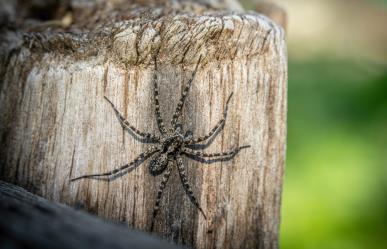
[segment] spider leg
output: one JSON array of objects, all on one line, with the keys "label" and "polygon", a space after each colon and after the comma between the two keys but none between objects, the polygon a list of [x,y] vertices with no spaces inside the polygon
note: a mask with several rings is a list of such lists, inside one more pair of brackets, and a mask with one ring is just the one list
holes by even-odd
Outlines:
[{"label": "spider leg", "polygon": [[112,102],[105,96],[104,97],[109,103],[112,107],[115,112],[116,115],[119,120],[121,125],[124,129],[128,129],[134,133],[142,139],[151,141],[151,142],[155,143],[160,141],[160,139],[159,137],[149,133],[142,132],[130,124],[123,116],[118,110]]},{"label": "spider leg", "polygon": [[204,217],[206,220],[207,218],[205,214],[197,200],[193,194],[192,190],[188,182],[187,176],[186,175],[185,168],[183,164],[182,158],[181,156],[177,156],[176,158],[177,160],[177,164],[180,177],[181,181],[186,193],[189,197],[191,202],[198,208]]},{"label": "spider leg", "polygon": [[250,145],[245,145],[247,146],[243,146],[237,147],[229,151],[224,152],[212,153],[207,153],[199,151],[196,151],[188,148],[184,148],[182,151],[182,153],[186,154],[186,155],[202,157],[208,158],[221,157],[227,157],[236,155],[240,150],[251,147]]},{"label": "spider leg", "polygon": [[165,188],[172,170],[172,167],[169,167],[164,174],[158,190],[157,197],[153,210],[153,213],[151,227],[151,231],[153,231],[154,224],[159,208],[159,206],[163,192]]},{"label": "spider leg", "polygon": [[128,168],[133,165],[134,165],[143,160],[147,158],[156,152],[160,150],[160,149],[154,146],[153,146],[146,151],[142,153],[136,158],[132,161],[131,162],[124,165],[119,168],[113,170],[108,172],[97,174],[92,174],[80,176],[72,179],[69,181],[74,181],[85,178],[89,178],[105,176],[110,176],[118,173]]},{"label": "spider leg", "polygon": [[178,119],[181,114],[182,109],[186,98],[188,94],[190,88],[194,79],[199,65],[201,60],[201,56],[200,56],[195,68],[195,69],[190,79],[186,85],[184,89],[181,97],[174,113],[172,118],[171,123],[172,127],[175,128],[176,124]]},{"label": "spider leg", "polygon": [[228,105],[230,101],[233,94],[234,93],[231,93],[228,98],[226,104],[226,106],[223,112],[223,116],[221,120],[219,120],[217,124],[211,130],[208,134],[192,140],[189,144],[189,145],[193,145],[193,144],[202,142],[212,137],[218,130],[222,130],[224,126],[226,120],[228,108]]},{"label": "spider leg", "polygon": [[156,118],[159,129],[161,134],[166,134],[166,131],[160,111],[159,98],[158,80],[157,73],[157,60],[155,56],[155,73],[153,74],[154,90],[155,111]]}]

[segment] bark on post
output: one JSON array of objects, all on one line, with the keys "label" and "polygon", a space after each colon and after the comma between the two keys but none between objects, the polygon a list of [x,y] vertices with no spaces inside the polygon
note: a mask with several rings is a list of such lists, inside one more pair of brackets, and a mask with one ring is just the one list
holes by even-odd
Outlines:
[{"label": "bark on post", "polygon": [[[0,66],[0,179],[12,182],[46,198],[71,205],[81,205],[91,212],[111,220],[126,222],[129,226],[145,230],[150,228],[153,207],[161,177],[155,178],[149,175],[146,162],[131,172],[111,182],[87,180],[70,183],[68,179],[85,174],[109,171],[130,161],[150,146],[138,141],[122,129],[113,111],[103,96],[109,97],[130,122],[137,128],[148,132],[157,133],[153,97],[153,75],[157,73],[160,89],[161,114],[168,125],[182,90],[201,55],[202,60],[184,108],[184,128],[192,130],[195,136],[205,135],[221,117],[228,95],[234,92],[224,129],[205,151],[212,152],[224,151],[238,145],[250,144],[251,148],[242,151],[230,161],[204,164],[190,160],[184,161],[194,193],[208,216],[208,221],[203,218],[184,193],[177,171],[173,171],[164,194],[155,229],[158,234],[170,240],[198,248],[278,248],[278,238],[281,189],[285,154],[287,70],[286,48],[283,29],[266,17],[255,13],[234,12],[220,8],[212,0],[210,5],[188,2],[165,1],[162,6],[149,1],[103,1],[92,2],[72,0],[72,25],[53,22],[28,22],[12,25],[2,31]],[[154,58],[158,61],[158,71],[154,70]],[[12,13],[5,19],[13,21]]]}]

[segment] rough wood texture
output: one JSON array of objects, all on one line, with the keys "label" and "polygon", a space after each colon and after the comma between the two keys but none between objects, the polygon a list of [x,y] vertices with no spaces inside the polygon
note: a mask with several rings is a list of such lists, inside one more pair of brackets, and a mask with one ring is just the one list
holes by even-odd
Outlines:
[{"label": "rough wood texture", "polygon": [[82,211],[77,211],[67,206],[53,203],[30,193],[19,187],[0,181],[0,248],[14,249],[21,248],[36,248],[43,249],[62,248],[83,249],[87,248],[100,249],[125,249],[129,248],[146,249],[177,249],[178,247],[142,232],[129,229],[121,225],[107,222],[92,216]]},{"label": "rough wood texture", "polygon": [[[277,248],[279,224],[281,190],[285,153],[286,119],[287,66],[286,49],[283,30],[268,18],[254,13],[232,12],[189,2],[166,1],[163,6],[140,1],[135,4],[124,1],[111,1],[104,5],[83,6],[81,1],[72,0],[73,22],[67,29],[45,23],[36,22],[2,30],[0,65],[0,179],[12,182],[49,199],[72,205],[81,205],[91,212],[111,220],[126,222],[129,226],[145,230],[150,230],[152,211],[161,177],[155,178],[149,174],[146,163],[114,181],[81,180],[70,184],[69,179],[85,174],[103,172],[116,168],[132,160],[150,146],[141,143],[122,129],[112,109],[102,96],[107,95],[134,126],[144,131],[156,133],[157,128],[154,110],[152,77],[159,75],[161,114],[168,124],[183,88],[201,54],[203,57],[184,108],[184,128],[192,130],[195,136],[205,135],[220,119],[228,95],[234,91],[225,128],[205,151],[210,152],[224,151],[238,145],[250,144],[251,148],[242,151],[230,161],[204,164],[190,160],[184,160],[194,192],[209,218],[205,220],[191,203],[185,194],[176,170],[173,171],[164,194],[155,229],[157,233],[170,240],[198,248]],[[158,70],[154,71],[154,57],[158,60]]]}]

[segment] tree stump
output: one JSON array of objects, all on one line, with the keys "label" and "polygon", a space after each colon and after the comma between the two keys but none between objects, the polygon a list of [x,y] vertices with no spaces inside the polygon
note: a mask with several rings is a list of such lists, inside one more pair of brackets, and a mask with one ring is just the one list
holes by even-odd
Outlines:
[{"label": "tree stump", "polygon": [[131,161],[150,146],[141,142],[122,128],[112,108],[103,96],[108,97],[131,124],[142,131],[158,134],[153,95],[155,74],[159,86],[161,115],[167,127],[183,90],[201,56],[198,69],[183,109],[183,126],[185,130],[191,130],[196,137],[208,133],[222,117],[227,98],[233,91],[224,128],[204,151],[209,152],[226,151],[236,146],[252,145],[227,161],[219,161],[209,164],[183,159],[193,192],[207,215],[207,221],[185,195],[177,170],[173,170],[161,201],[154,231],[163,237],[175,242],[197,248],[278,248],[278,240],[281,191],[285,153],[287,96],[287,68],[286,45],[282,28],[265,16],[254,13],[235,12],[215,5],[189,2],[164,1],[160,4],[149,1],[99,1],[93,2],[72,0],[70,4],[72,24],[56,21],[18,21],[9,15],[7,25],[1,30],[0,83],[0,178],[26,188],[30,191],[46,198],[73,206],[82,206],[90,212],[111,220],[125,222],[131,227],[150,231],[152,212],[161,178],[150,176],[147,162],[113,181],[84,179],[70,183],[71,178],[86,174],[107,172]]}]

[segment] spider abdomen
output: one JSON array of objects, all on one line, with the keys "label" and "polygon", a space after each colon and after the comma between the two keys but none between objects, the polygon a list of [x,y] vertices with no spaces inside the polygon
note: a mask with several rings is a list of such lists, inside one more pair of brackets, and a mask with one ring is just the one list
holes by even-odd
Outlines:
[{"label": "spider abdomen", "polygon": [[166,168],[168,164],[168,157],[167,153],[158,153],[160,154],[156,154],[156,156],[150,161],[149,166],[149,171],[151,175],[156,176],[162,173]]}]

